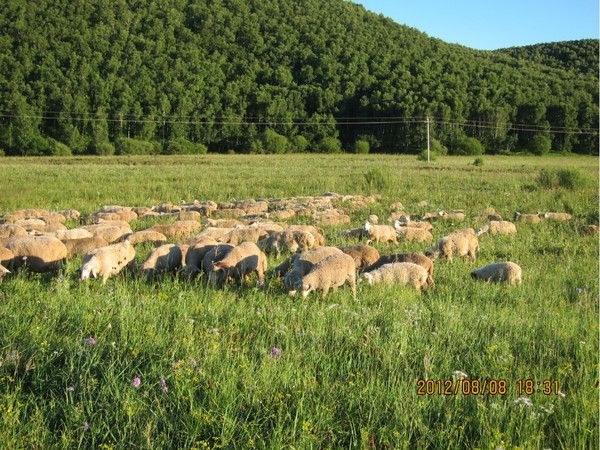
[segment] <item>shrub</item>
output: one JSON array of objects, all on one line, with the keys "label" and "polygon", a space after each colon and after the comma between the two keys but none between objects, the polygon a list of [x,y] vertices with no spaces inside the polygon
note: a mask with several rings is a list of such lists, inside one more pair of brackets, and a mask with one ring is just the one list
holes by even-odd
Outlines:
[{"label": "shrub", "polygon": [[534,135],[530,142],[528,150],[537,155],[543,155],[547,153],[551,150],[552,140],[548,134],[543,134],[539,133]]},{"label": "shrub", "polygon": [[2,149],[0,149],[0,157],[6,156],[5,155],[5,151]]},{"label": "shrub", "polygon": [[54,156],[68,156],[72,155],[71,149],[65,144],[52,138],[47,138],[47,141],[50,154]]},{"label": "shrub", "polygon": [[[422,151],[417,155],[417,160],[422,161],[427,161],[428,159],[427,151],[426,149]],[[437,153],[433,151],[430,151],[430,161],[435,161],[437,158]]]},{"label": "shrub", "polygon": [[317,146],[318,152],[325,153],[342,153],[342,148],[341,143],[338,138],[332,137],[325,137],[320,140]]},{"label": "shrub", "polygon": [[130,138],[120,138],[116,143],[116,150],[118,155],[142,155],[159,154],[161,149],[160,148],[160,144],[153,142],[141,140]]},{"label": "shrub", "polygon": [[115,146],[111,143],[107,141],[103,142],[102,142],[95,144],[94,149],[94,153],[97,155],[109,156],[115,154]]},{"label": "shrub", "polygon": [[296,152],[305,152],[309,146],[309,142],[304,136],[300,135],[295,135],[290,139],[291,147],[291,151]]},{"label": "shrub", "polygon": [[446,146],[444,146],[441,142],[434,138],[432,138],[430,144],[430,148],[431,152],[436,154],[437,155],[446,155],[448,154],[448,150]]},{"label": "shrub", "polygon": [[480,141],[476,138],[463,136],[458,139],[454,145],[452,149],[452,154],[461,155],[480,155],[484,153],[484,148]]},{"label": "shrub", "polygon": [[377,168],[373,168],[368,171],[364,174],[364,178],[367,186],[369,190],[374,191],[381,191],[387,188],[391,185],[392,178],[391,174],[388,169]]},{"label": "shrub", "polygon": [[267,128],[262,135],[261,138],[263,144],[264,152],[272,154],[280,154],[287,153],[289,149],[290,144],[288,139],[284,136],[271,129]]},{"label": "shrub", "polygon": [[352,149],[352,152],[358,154],[368,154],[370,150],[370,146],[369,142],[365,140],[360,139],[354,142]]},{"label": "shrub", "polygon": [[557,186],[557,184],[553,173],[550,171],[546,169],[541,169],[541,170],[538,176],[538,184],[543,188],[553,188]]},{"label": "shrub", "polygon": [[183,138],[168,140],[163,153],[172,155],[179,154],[187,154],[191,155],[206,154],[208,150],[206,146],[200,143],[194,143]]},{"label": "shrub", "polygon": [[482,166],[484,164],[484,160],[481,158],[479,157],[474,159],[473,164],[475,166]]},{"label": "shrub", "polygon": [[585,177],[581,173],[580,171],[574,168],[570,168],[568,169],[562,169],[555,171],[550,171],[546,169],[541,169],[537,181],[539,186],[546,189],[551,189],[561,187],[567,189],[573,190],[584,187],[586,183]]}]

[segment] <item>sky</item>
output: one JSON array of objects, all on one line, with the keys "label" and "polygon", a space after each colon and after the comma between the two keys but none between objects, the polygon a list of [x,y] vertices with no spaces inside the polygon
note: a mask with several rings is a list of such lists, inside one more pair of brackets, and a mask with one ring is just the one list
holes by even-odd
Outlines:
[{"label": "sky", "polygon": [[449,43],[456,43],[477,49],[486,50],[548,42],[599,37],[599,4],[598,0],[459,0],[353,0],[371,11],[383,14],[398,23],[410,26]]}]

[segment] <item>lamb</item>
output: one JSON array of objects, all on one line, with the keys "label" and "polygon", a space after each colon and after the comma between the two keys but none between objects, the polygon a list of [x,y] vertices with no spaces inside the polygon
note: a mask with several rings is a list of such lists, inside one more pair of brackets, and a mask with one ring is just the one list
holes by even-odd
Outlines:
[{"label": "lamb", "polygon": [[512,222],[506,221],[490,221],[490,222],[477,230],[476,235],[479,236],[484,233],[489,232],[493,235],[510,235],[518,233],[516,227]]},{"label": "lamb", "polygon": [[452,262],[453,257],[464,256],[466,260],[470,259],[474,262],[476,258],[476,253],[479,249],[479,243],[477,238],[473,229],[467,229],[465,230],[459,230],[438,240],[434,246],[429,250],[425,252],[425,255],[434,260],[441,256]]},{"label": "lamb", "polygon": [[372,225],[368,220],[365,224],[364,228],[367,233],[369,237],[368,244],[373,241],[378,242],[392,242],[397,243],[397,239],[396,230],[392,226],[386,225]]},{"label": "lamb", "polygon": [[249,273],[256,272],[259,284],[264,284],[264,275],[267,269],[267,257],[258,247],[255,243],[249,242],[244,242],[230,250],[226,256],[219,261],[214,263],[209,275],[209,279],[215,286],[225,282],[228,278],[233,277],[240,286],[243,280],[248,281]]},{"label": "lamb", "polygon": [[299,230],[291,230],[287,229],[281,232],[274,233],[258,242],[259,247],[268,253],[276,253],[278,257],[283,251],[290,252],[303,251],[315,247],[315,239],[312,233]]},{"label": "lamb", "polygon": [[430,277],[426,269],[419,265],[407,262],[393,263],[385,264],[378,268],[369,272],[365,272],[360,276],[371,285],[381,283],[389,284],[398,283],[405,285],[412,285],[415,289],[419,291],[429,286]]},{"label": "lamb", "polygon": [[541,222],[541,219],[538,214],[522,214],[518,212],[514,212],[514,220],[530,224],[537,224]]},{"label": "lamb", "polygon": [[341,251],[353,257],[355,264],[357,270],[360,271],[376,262],[380,257],[378,250],[373,247],[366,245],[357,245],[359,246],[345,247],[338,247]]},{"label": "lamb", "polygon": [[132,234],[125,235],[124,240],[129,241],[132,245],[136,245],[145,242],[150,242],[155,245],[168,241],[167,240],[166,236],[163,234],[153,230],[148,229],[130,233]]},{"label": "lamb", "polygon": [[410,226],[400,226],[397,220],[395,224],[396,234],[404,240],[408,241],[431,242],[433,238],[432,234],[428,230],[421,228],[417,228]]},{"label": "lamb", "polygon": [[180,247],[171,243],[166,245],[163,245],[153,250],[141,267],[141,274],[151,280],[156,274],[169,272],[173,272],[180,268],[182,264],[182,253]]},{"label": "lamb", "polygon": [[97,249],[108,246],[109,242],[100,236],[95,235],[89,238],[73,239],[69,239],[61,240],[67,249],[67,259],[71,259],[85,254]]},{"label": "lamb", "polygon": [[199,229],[201,228],[201,224],[196,221],[185,220],[187,221],[177,221],[171,224],[155,225],[148,229],[156,231],[162,234],[168,239],[179,239],[184,238],[191,235]]},{"label": "lamb", "polygon": [[323,298],[325,298],[331,288],[336,289],[347,282],[350,284],[354,299],[356,299],[356,269],[354,259],[348,255],[343,253],[329,256],[315,265],[309,273],[302,278],[301,282],[303,298],[306,298],[312,291],[319,290],[323,292]]},{"label": "lamb", "polygon": [[374,263],[363,270],[363,272],[371,272],[386,264],[395,263],[413,263],[419,265],[425,269],[428,274],[428,278],[427,282],[429,286],[434,287],[435,285],[433,278],[434,265],[432,260],[426,256],[420,253],[406,253],[404,254],[399,254],[383,255]]},{"label": "lamb", "polygon": [[522,270],[520,266],[512,262],[499,262],[479,268],[471,272],[471,278],[491,282],[506,282],[510,285],[520,284],[522,280]]},{"label": "lamb", "polygon": [[319,248],[307,251],[294,255],[287,260],[287,268],[285,262],[279,266],[275,268],[274,272],[276,271],[279,273],[287,272],[283,280],[289,295],[294,295],[297,289],[301,287],[301,281],[304,276],[309,273],[316,264],[328,257],[334,255],[338,255],[343,253],[339,248],[333,247],[319,247]]},{"label": "lamb", "polygon": [[127,240],[119,243],[100,248],[88,253],[84,256],[81,268],[81,281],[85,281],[89,279],[90,273],[95,279],[98,275],[102,277],[102,283],[105,284],[108,278],[119,273],[124,267],[133,263],[136,254],[135,249]]},{"label": "lamb", "polygon": [[4,246],[14,254],[13,265],[17,267],[24,265],[30,270],[34,272],[45,272],[57,269],[67,256],[67,249],[61,241],[51,236],[41,235],[43,236],[22,236],[11,238]]},{"label": "lamb", "polygon": [[547,220],[555,221],[560,222],[568,221],[572,219],[572,215],[567,213],[547,212],[543,214],[543,218]]},{"label": "lamb", "polygon": [[584,226],[580,226],[578,230],[580,234],[585,235],[591,235],[598,234],[599,230],[598,226],[596,225],[582,225]]}]

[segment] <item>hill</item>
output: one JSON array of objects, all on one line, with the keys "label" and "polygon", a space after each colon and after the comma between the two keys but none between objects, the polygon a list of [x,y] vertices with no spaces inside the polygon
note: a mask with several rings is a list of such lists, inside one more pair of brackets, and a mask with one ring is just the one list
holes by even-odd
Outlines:
[{"label": "hill", "polygon": [[476,137],[488,152],[528,150],[543,153],[551,148],[559,151],[598,152],[597,134],[574,134],[570,131],[597,129],[598,76],[594,71],[549,66],[501,52],[484,52],[445,43],[343,0],[234,0],[92,1],[42,0],[35,2],[13,0],[0,5],[0,148],[9,154],[100,153],[174,153],[233,150],[239,152],[338,151],[351,148],[357,139],[368,140],[373,151],[414,152],[424,147],[424,116],[433,118],[432,135],[456,153],[467,151],[465,136]]}]

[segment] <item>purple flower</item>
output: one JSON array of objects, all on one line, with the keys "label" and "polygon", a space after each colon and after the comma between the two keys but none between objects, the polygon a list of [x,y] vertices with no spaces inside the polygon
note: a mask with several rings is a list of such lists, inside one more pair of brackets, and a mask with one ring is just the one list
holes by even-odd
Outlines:
[{"label": "purple flower", "polygon": [[164,393],[168,393],[169,391],[169,389],[167,385],[166,380],[165,381],[164,377],[160,377],[159,383],[160,381],[161,391]]},{"label": "purple flower", "polygon": [[89,430],[89,425],[87,421],[85,421],[83,425],[83,431],[86,432]]},{"label": "purple flower", "polygon": [[271,349],[270,356],[277,359],[280,358],[281,354],[281,350],[279,348],[275,347],[274,347]]},{"label": "purple flower", "polygon": [[140,377],[135,377],[137,378],[134,378],[131,384],[133,388],[137,389],[139,388],[141,384],[141,380]]},{"label": "purple flower", "polygon": [[84,340],[84,344],[91,345],[95,345],[96,343],[96,339],[90,336],[90,337]]},{"label": "purple flower", "polygon": [[76,389],[72,386],[68,386],[66,390],[68,391],[66,392],[74,392],[75,390]]},{"label": "purple flower", "polygon": [[265,281],[263,280],[257,280],[257,286],[262,287],[266,286],[265,285]]}]

